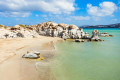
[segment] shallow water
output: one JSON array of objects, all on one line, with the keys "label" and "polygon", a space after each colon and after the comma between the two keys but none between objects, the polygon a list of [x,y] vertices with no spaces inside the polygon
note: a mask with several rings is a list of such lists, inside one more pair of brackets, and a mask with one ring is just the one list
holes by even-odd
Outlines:
[{"label": "shallow water", "polygon": [[[110,34],[114,35],[114,37],[100,37],[106,41],[100,42],[90,42],[78,43],[67,41],[61,42],[57,44],[57,48],[58,54],[56,58],[52,68],[53,72],[56,77],[56,80],[120,80],[120,29],[109,29],[105,28],[107,29],[97,29],[101,32],[107,32]],[[91,33],[93,29],[85,29],[86,32],[90,32]]]}]

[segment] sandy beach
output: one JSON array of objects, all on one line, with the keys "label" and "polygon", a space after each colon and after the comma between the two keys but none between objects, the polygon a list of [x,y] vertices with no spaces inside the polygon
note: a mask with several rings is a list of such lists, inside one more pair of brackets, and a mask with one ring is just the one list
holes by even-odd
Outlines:
[{"label": "sandy beach", "polygon": [[[31,80],[55,80],[55,78],[51,71],[50,70],[50,57],[51,59],[54,55],[54,52],[55,46],[54,46],[56,42],[61,40],[63,40],[59,38],[47,37],[41,36],[38,38],[23,38],[7,39],[1,39],[0,42],[0,80]],[[41,52],[42,55],[45,59],[41,61],[32,60],[24,59],[23,60],[22,55],[26,53],[28,51],[37,51]],[[39,65],[39,66],[36,65],[40,64]]]}]

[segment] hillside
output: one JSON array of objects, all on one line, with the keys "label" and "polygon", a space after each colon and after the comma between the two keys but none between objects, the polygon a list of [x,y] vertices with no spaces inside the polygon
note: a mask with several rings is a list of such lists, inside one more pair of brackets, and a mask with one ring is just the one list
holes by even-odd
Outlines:
[{"label": "hillside", "polygon": [[120,23],[118,23],[116,24],[104,25],[92,25],[80,26],[82,28],[120,28]]}]

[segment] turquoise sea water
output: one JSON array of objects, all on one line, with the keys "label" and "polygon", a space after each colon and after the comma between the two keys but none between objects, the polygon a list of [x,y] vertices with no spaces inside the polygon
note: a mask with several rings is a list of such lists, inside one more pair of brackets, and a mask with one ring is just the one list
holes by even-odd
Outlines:
[{"label": "turquoise sea water", "polygon": [[[53,72],[56,77],[56,80],[120,80],[120,29],[111,29],[113,28],[107,29],[108,28],[104,29],[96,29],[99,30],[101,32],[107,32],[110,34],[114,35],[114,37],[102,37],[100,38],[106,40],[102,42],[89,42],[79,43],[67,41],[61,42],[57,44],[57,52],[58,54],[53,65],[55,67],[52,67]],[[93,29],[84,29],[85,32],[87,32],[91,33]]]}]

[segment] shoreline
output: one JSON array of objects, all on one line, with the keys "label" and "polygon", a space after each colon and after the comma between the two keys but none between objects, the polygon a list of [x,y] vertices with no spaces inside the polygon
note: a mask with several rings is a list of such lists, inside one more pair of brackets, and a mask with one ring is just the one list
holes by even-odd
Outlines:
[{"label": "shoreline", "polygon": [[[38,79],[45,80],[49,79],[53,80],[55,79],[51,72],[50,69],[50,65],[49,67],[50,61],[50,59],[55,55],[54,51],[55,47],[55,43],[62,40],[61,38],[53,37],[55,38],[51,37],[47,37],[41,36],[38,38],[22,38],[10,39],[6,39],[0,40],[1,44],[0,42],[0,49],[1,47],[0,52],[1,52],[0,57],[0,80],[9,80],[7,79],[14,80],[40,80]],[[41,53],[42,55],[45,59],[42,61],[31,60],[23,59],[22,56],[24,54],[28,51],[33,51],[31,50],[36,51],[42,52]],[[44,69],[37,68],[36,66],[39,62],[39,67],[43,68]],[[7,74],[7,78],[6,76]],[[53,77],[52,77],[50,76],[53,76]]]}]

